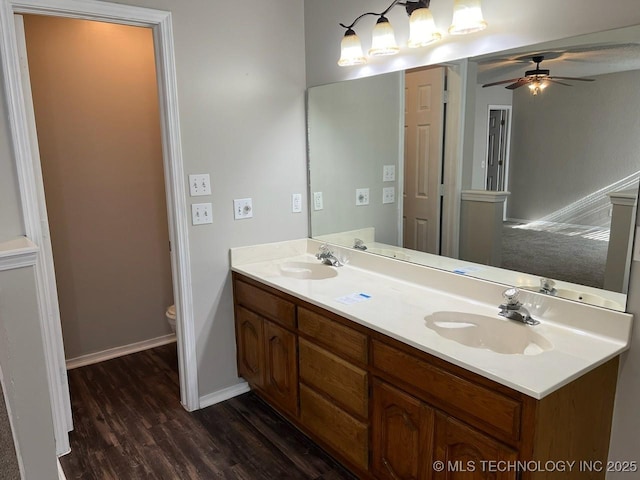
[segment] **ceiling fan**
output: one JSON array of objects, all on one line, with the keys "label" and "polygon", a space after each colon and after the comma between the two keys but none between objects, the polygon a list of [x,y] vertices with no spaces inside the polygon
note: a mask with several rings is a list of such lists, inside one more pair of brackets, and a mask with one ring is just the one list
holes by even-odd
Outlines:
[{"label": "ceiling fan", "polygon": [[533,95],[537,95],[547,86],[548,82],[570,87],[571,85],[558,80],[585,81],[594,81],[594,79],[570,77],[554,77],[550,76],[550,70],[540,68],[540,64],[544,59],[544,55],[532,56],[532,61],[537,64],[535,69],[526,71],[524,77],[514,78],[486,84],[482,87],[494,86],[509,83],[505,88],[512,90],[516,89],[525,85],[528,85]]}]

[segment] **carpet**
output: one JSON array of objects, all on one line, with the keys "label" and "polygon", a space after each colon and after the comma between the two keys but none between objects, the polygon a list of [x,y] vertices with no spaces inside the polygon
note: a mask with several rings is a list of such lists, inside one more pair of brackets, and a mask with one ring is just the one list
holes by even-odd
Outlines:
[{"label": "carpet", "polygon": [[561,233],[506,227],[503,229],[502,250],[502,268],[519,271],[553,279],[599,288],[603,288],[608,242],[586,238],[581,235],[568,235]]},{"label": "carpet", "polygon": [[5,402],[4,396],[0,385],[0,473],[0,477],[4,480],[20,480],[20,475],[19,468],[14,445],[12,433]]}]

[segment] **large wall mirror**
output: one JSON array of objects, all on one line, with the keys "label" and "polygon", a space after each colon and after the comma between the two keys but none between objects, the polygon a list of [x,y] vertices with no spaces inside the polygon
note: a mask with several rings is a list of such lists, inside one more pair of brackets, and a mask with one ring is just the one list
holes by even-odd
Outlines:
[{"label": "large wall mirror", "polygon": [[[308,132],[311,236],[332,243],[387,256],[536,291],[547,287],[547,293],[624,312],[635,223],[640,162],[640,27],[630,27],[471,58],[457,63],[398,72],[310,88],[308,92]],[[552,81],[532,82],[524,72],[547,69]],[[473,251],[485,247],[485,257]]]}]

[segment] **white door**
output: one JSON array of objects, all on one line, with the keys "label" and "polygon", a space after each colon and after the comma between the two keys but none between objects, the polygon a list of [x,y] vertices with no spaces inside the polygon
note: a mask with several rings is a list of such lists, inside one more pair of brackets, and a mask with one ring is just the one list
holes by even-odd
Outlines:
[{"label": "white door", "polygon": [[408,71],[405,78],[405,155],[403,211],[404,247],[431,253],[438,254],[440,247],[440,213],[441,197],[440,193],[443,139],[444,85],[445,69],[440,67]]}]

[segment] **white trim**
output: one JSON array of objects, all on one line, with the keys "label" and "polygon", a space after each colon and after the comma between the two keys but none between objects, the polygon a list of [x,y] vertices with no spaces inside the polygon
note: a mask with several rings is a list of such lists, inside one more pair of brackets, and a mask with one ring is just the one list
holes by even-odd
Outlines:
[{"label": "white trim", "polygon": [[57,461],[58,479],[59,480],[66,480],[66,477],[61,465],[59,459]]},{"label": "white trim", "polygon": [[163,151],[170,239],[173,247],[171,258],[176,308],[179,319],[177,331],[181,402],[189,412],[199,407],[196,347],[188,238],[188,225],[179,120],[173,38],[170,12],[92,0],[0,0],[0,48],[7,100],[7,106],[26,233],[43,250],[36,263],[36,283],[48,379],[51,396],[56,450],[59,455],[69,452],[68,432],[72,427],[69,397],[58,303],[43,188],[39,168],[40,164],[29,127],[26,98],[22,84],[14,13],[33,13],[153,27],[162,129]]},{"label": "white trim", "polygon": [[211,393],[201,397],[200,400],[200,408],[205,408],[245,393],[251,390],[247,382],[243,382]]},{"label": "white trim", "polygon": [[498,191],[476,190],[465,190],[461,192],[461,197],[462,201],[484,202],[489,203],[503,203],[510,194],[510,192],[506,191]]},{"label": "white trim", "polygon": [[19,268],[31,266],[35,266],[39,249],[35,244],[25,237],[20,237],[17,239],[0,244],[0,271],[4,271]]},{"label": "white trim", "polygon": [[176,342],[176,334],[166,335],[122,346],[112,348],[98,352],[84,355],[66,360],[66,366],[67,370],[73,369],[98,363],[108,360],[131,354],[172,343]]},{"label": "white trim", "polygon": [[609,196],[611,204],[615,205],[628,206],[636,206],[638,198],[638,189],[631,190],[620,191],[607,193],[607,196]]},{"label": "white trim", "polygon": [[[450,63],[447,68],[449,95],[447,105],[447,117],[445,137],[444,188],[442,211],[441,249],[440,255],[458,259],[459,253],[460,215],[461,202],[460,193],[462,189],[462,173],[464,138],[464,122],[465,116],[464,111],[467,93],[468,59]],[[455,73],[459,78],[459,85],[455,85],[454,79],[451,73]]]}]

